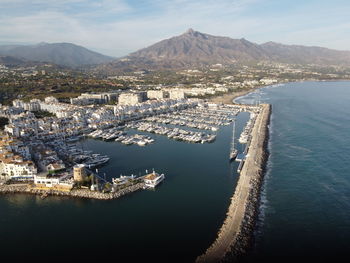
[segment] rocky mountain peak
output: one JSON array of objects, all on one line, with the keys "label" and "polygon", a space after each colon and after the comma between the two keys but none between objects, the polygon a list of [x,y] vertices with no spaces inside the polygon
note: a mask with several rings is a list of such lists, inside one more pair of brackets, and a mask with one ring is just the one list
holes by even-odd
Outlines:
[{"label": "rocky mountain peak", "polygon": [[323,48],[309,47],[290,45],[284,45],[271,42],[260,45],[249,41],[243,38],[239,39],[234,39],[227,37],[216,36],[199,32],[190,28],[184,33],[178,36],[163,40],[148,47],[144,48],[132,53],[127,57],[131,62],[127,65],[119,61],[113,64],[116,67],[120,66],[125,68],[132,65],[135,68],[188,68],[197,66],[210,65],[218,63],[226,65],[231,65],[237,63],[247,64],[248,63],[256,63],[262,61],[269,61],[281,63],[306,64],[350,65],[350,52],[345,52],[330,50]]},{"label": "rocky mountain peak", "polygon": [[191,28],[190,28],[184,33],[187,34],[192,35],[197,31],[195,31]]}]

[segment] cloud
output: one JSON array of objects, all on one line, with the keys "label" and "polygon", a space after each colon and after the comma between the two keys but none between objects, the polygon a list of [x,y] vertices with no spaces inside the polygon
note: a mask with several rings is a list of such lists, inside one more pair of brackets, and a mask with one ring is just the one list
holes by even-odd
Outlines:
[{"label": "cloud", "polygon": [[[342,7],[322,8],[316,12],[312,12],[314,6],[299,8],[293,11],[286,8],[278,9],[272,0],[171,0],[140,0],[136,2],[124,0],[61,0],[55,1],[33,0],[0,0],[0,5],[5,8],[0,9],[0,40],[11,42],[26,42],[37,43],[42,41],[49,42],[70,42],[84,46],[109,55],[122,56],[159,41],[182,33],[190,27],[196,30],[214,35],[219,35],[237,38],[245,37],[249,40],[260,43],[271,40],[284,43],[305,44],[313,44],[345,49],[350,42],[349,38],[345,37],[347,16],[341,17],[350,12],[349,8]],[[329,16],[329,12],[340,15],[336,16]]]},{"label": "cloud", "polygon": [[[208,2],[175,0],[166,2],[162,1],[153,1],[152,6],[156,8],[153,10],[144,4],[145,9],[140,16],[134,15],[135,9],[123,1],[108,0],[98,1],[76,0],[72,2],[79,4],[84,4],[84,9],[77,13],[70,13],[65,6],[69,0],[61,0],[52,5],[42,0],[35,0],[30,3],[51,7],[35,10],[28,15],[14,16],[10,15],[0,18],[0,37],[8,41],[19,42],[38,42],[42,41],[53,42],[72,42],[96,49],[108,50],[110,55],[123,55],[165,38],[181,33],[191,26],[204,31],[211,27],[210,32],[215,33],[214,27],[217,27],[217,22],[213,21],[212,14],[221,13],[232,14],[238,10],[237,4],[231,6],[231,1],[223,1],[219,6],[216,1],[208,0]],[[117,17],[106,19],[109,15],[114,14],[128,15],[122,18]],[[14,0],[11,4],[25,4],[23,0]]]}]

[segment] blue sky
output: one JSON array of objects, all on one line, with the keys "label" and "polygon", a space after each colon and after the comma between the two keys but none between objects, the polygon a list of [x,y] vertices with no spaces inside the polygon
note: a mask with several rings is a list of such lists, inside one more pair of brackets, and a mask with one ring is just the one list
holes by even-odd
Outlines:
[{"label": "blue sky", "polygon": [[269,41],[273,41],[286,44],[296,44],[312,46],[319,46],[350,51],[350,2],[345,0],[229,0],[93,0],[0,0],[0,43],[10,43],[71,42],[111,56],[122,56],[166,38],[181,34],[189,28],[212,35],[227,36],[233,38],[243,38],[260,44]]}]

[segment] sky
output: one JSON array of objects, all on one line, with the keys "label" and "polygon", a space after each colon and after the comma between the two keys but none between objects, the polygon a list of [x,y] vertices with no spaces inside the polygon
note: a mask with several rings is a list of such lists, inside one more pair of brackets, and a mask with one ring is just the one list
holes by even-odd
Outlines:
[{"label": "sky", "polygon": [[227,36],[233,38],[243,38],[259,44],[270,41],[286,44],[294,44],[312,46],[319,46],[342,50],[350,50],[350,1],[346,0],[0,0],[0,44],[33,44],[41,42],[55,43],[66,42],[77,44],[106,55],[120,57],[153,44],[161,40],[182,34],[190,28],[200,32],[218,36]]}]

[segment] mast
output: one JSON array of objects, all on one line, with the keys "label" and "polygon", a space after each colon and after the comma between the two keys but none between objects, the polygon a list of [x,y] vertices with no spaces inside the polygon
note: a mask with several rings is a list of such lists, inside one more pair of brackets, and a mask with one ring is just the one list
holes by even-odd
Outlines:
[{"label": "mast", "polygon": [[231,151],[232,153],[235,149],[235,117],[233,120],[233,134],[231,147]]},{"label": "mast", "polygon": [[235,150],[235,119],[234,117],[233,124],[233,133],[231,145],[230,156],[230,161],[234,160],[236,157],[238,152],[236,148]]}]

